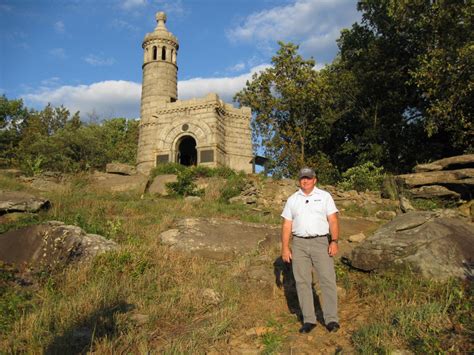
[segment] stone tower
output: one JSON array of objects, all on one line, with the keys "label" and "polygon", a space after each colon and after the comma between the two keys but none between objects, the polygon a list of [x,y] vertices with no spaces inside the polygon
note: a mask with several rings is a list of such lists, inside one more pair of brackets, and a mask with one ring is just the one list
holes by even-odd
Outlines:
[{"label": "stone tower", "polygon": [[252,173],[252,150],[250,124],[251,112],[249,108],[237,108],[225,103],[215,94],[209,94],[203,98],[182,101],[178,100],[177,85],[177,54],[179,47],[177,38],[166,29],[166,13],[160,12],[156,14],[157,25],[153,32],[147,34],[142,45],[144,52],[140,129],[137,157],[137,170],[146,174],[159,163],[172,162],[188,165],[227,166],[234,169]]}]

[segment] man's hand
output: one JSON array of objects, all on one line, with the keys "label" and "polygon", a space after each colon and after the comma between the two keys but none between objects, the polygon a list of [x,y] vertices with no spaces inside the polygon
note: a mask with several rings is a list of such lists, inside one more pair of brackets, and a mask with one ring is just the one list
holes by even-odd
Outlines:
[{"label": "man's hand", "polygon": [[283,248],[282,251],[281,255],[284,262],[289,263],[291,262],[292,256],[291,250],[288,248]]},{"label": "man's hand", "polygon": [[335,256],[338,252],[338,244],[333,242],[331,242],[328,247],[328,252],[331,257]]}]

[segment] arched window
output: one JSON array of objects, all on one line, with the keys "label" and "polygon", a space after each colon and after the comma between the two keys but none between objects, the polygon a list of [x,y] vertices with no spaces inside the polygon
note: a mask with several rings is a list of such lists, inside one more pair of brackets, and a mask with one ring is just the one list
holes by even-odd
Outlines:
[{"label": "arched window", "polygon": [[164,60],[166,60],[166,47],[162,47],[161,59]]},{"label": "arched window", "polygon": [[157,60],[157,47],[155,46],[153,46],[153,60]]},{"label": "arched window", "polygon": [[171,55],[170,53],[171,57],[172,58],[170,58],[172,63],[175,63],[174,52],[173,48],[172,50],[171,48]]}]

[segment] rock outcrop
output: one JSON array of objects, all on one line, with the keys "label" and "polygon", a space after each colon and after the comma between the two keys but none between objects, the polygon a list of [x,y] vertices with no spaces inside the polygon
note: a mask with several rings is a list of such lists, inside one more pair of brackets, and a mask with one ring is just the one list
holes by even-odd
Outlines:
[{"label": "rock outcrop", "polygon": [[136,170],[135,166],[127,165],[129,164],[115,163],[108,163],[106,166],[106,173],[112,174],[127,175],[132,175],[136,174]]},{"label": "rock outcrop", "polygon": [[165,174],[161,175],[157,175],[153,180],[147,187],[145,192],[151,194],[155,194],[163,196],[165,196],[169,195],[168,191],[166,187],[166,184],[177,181],[177,175],[173,174]]},{"label": "rock outcrop", "polygon": [[217,260],[229,260],[236,255],[243,254],[256,250],[263,241],[272,240],[276,242],[279,240],[280,227],[269,225],[214,218],[209,219],[193,218],[186,218],[178,222],[176,228],[165,231],[159,237],[162,243],[170,246],[175,249],[193,253],[205,257]]},{"label": "rock outcrop", "polygon": [[57,270],[73,262],[77,262],[89,260],[93,257],[104,252],[117,249],[118,245],[114,242],[106,239],[99,235],[85,233],[81,228],[56,221],[51,221],[44,224],[31,226],[15,230],[9,231],[0,235],[0,261],[14,265],[21,270],[47,271],[52,270]]},{"label": "rock outcrop", "polygon": [[417,165],[414,169],[415,173],[399,175],[395,177],[400,192],[407,195],[412,198],[426,198],[424,199],[437,198],[455,200],[463,199],[468,201],[472,199],[474,194],[474,154],[469,154],[442,159],[428,164],[423,164]]},{"label": "rock outcrop", "polygon": [[146,187],[148,179],[145,175],[140,174],[130,175],[112,174],[96,172],[92,176],[92,182],[93,186],[100,190],[114,192],[132,192],[143,193]]},{"label": "rock outcrop", "polygon": [[49,200],[37,197],[28,193],[16,191],[8,191],[0,190],[0,215],[7,213],[16,212],[29,212],[33,213],[37,212],[42,209],[46,209],[50,207],[50,203]]},{"label": "rock outcrop", "polygon": [[375,233],[353,249],[351,253],[342,259],[355,268],[367,271],[373,271],[397,268],[401,266],[410,268],[427,278],[444,279],[451,277],[466,278],[471,278],[474,264],[474,226],[460,219],[445,216],[441,213],[416,211],[401,215],[379,228]]}]

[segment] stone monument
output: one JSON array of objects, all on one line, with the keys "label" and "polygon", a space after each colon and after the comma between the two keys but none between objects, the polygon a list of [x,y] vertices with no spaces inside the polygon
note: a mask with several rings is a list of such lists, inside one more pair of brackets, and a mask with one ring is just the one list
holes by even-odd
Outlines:
[{"label": "stone monument", "polygon": [[144,52],[141,110],[137,159],[137,170],[146,174],[159,163],[174,162],[188,166],[203,165],[211,167],[224,166],[250,173],[252,172],[252,161],[253,157],[250,126],[251,111],[248,107],[237,108],[222,101],[217,94],[211,93],[202,98],[178,101],[177,82],[177,57],[179,46],[177,38],[166,29],[166,13],[160,12],[156,14],[157,25],[153,32],[147,34],[142,45]]}]

